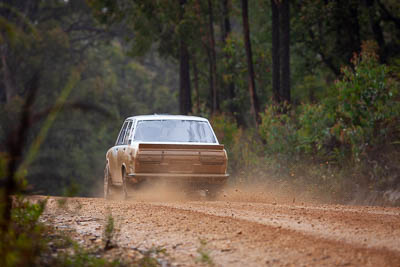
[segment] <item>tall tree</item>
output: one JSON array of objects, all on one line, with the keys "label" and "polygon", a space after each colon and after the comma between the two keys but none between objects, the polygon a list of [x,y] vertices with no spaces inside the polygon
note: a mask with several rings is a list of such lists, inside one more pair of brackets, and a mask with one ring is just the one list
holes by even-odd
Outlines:
[{"label": "tall tree", "polygon": [[[229,5],[231,1],[227,0],[223,0],[222,3],[222,13],[223,17],[222,22],[222,42],[223,46],[226,46],[227,42],[227,38],[228,38],[231,32],[230,11]],[[227,90],[229,94],[229,109],[230,111],[236,118],[238,121],[237,114],[237,109],[234,102],[235,96],[235,86],[232,80],[230,80],[227,85]],[[230,59],[229,61],[230,55],[226,53],[225,57],[227,57],[229,63],[228,68],[228,72],[232,74],[232,64],[230,64]]]},{"label": "tall tree", "polygon": [[248,17],[248,0],[242,0],[242,21],[244,34],[243,35],[246,53],[247,60],[248,76],[248,87],[250,98],[251,106],[251,110],[255,124],[258,128],[260,121],[259,111],[260,111],[259,103],[256,91],[255,80],[255,76],[253,64],[250,37],[250,33]]},{"label": "tall tree", "polygon": [[212,103],[212,110],[211,108],[212,113],[218,112],[219,110],[219,104],[218,93],[217,82],[216,53],[215,46],[214,27],[214,23],[213,8],[212,1],[208,0],[208,14],[209,22],[208,20],[209,32],[209,53],[208,51],[209,59],[210,91]]},{"label": "tall tree", "polygon": [[189,60],[189,55],[187,46],[184,40],[180,39],[179,58],[179,107],[180,113],[186,115],[192,111],[191,94],[190,69]]},{"label": "tall tree", "polygon": [[279,9],[278,4],[275,0],[271,0],[272,22],[272,85],[274,100],[278,104],[281,100],[280,91],[280,56],[279,51],[280,43],[279,14]]},{"label": "tall tree", "polygon": [[282,98],[285,102],[290,103],[291,97],[290,90],[291,92],[290,83],[290,13],[289,0],[282,0],[280,3],[280,27],[281,35],[280,33],[281,41],[280,43],[281,47],[280,55],[281,65],[280,63],[281,71],[280,75],[281,79],[281,94]]},{"label": "tall tree", "polygon": [[[0,37],[0,77],[0,101],[4,99],[8,102],[15,96],[24,96],[29,89],[29,85],[36,76],[42,76],[46,67],[53,70],[52,66],[65,65],[58,73],[70,71],[67,66],[78,62],[82,62],[87,50],[100,44],[102,40],[108,40],[117,35],[113,28],[106,30],[98,24],[92,16],[91,11],[85,0],[66,1],[24,0],[11,0],[0,4],[0,26],[1,30]],[[48,78],[43,75],[39,80]]]},{"label": "tall tree", "polygon": [[273,83],[273,91],[274,101],[278,103],[284,101],[289,103],[291,99],[290,76],[290,27],[289,0],[283,0],[279,1],[275,0],[271,0],[272,22],[272,61]]},{"label": "tall tree", "polygon": [[[192,111],[191,92],[190,69],[188,48],[183,36],[182,32],[179,36],[179,95],[179,109],[181,114],[187,115]],[[180,10],[179,14],[181,22],[184,16],[186,0],[180,0],[180,7],[179,5]]]},{"label": "tall tree", "polygon": [[7,60],[8,48],[6,43],[2,43],[0,49],[1,58],[3,77],[2,76],[3,80],[5,94],[7,103],[11,101],[12,98],[16,95],[16,91],[11,72],[9,68]]},{"label": "tall tree", "polygon": [[131,40],[133,45],[131,51],[131,55],[138,56],[142,56],[152,49],[156,48],[161,57],[172,58],[179,63],[179,89],[178,93],[179,105],[179,112],[183,114],[188,114],[192,111],[191,93],[190,66],[189,68],[190,55],[189,50],[191,50],[194,43],[192,39],[194,35],[193,26],[195,19],[190,12],[193,5],[191,1],[183,0],[149,1],[145,0],[125,1],[91,0],[92,5],[95,9],[95,13],[104,24],[111,25],[124,25],[127,29],[125,32],[126,39]]},{"label": "tall tree", "polygon": [[200,98],[199,85],[199,81],[198,68],[197,61],[195,56],[192,56],[192,58],[193,74],[194,87],[195,91],[196,107],[195,112],[199,113],[200,111]]},{"label": "tall tree", "polygon": [[295,8],[295,12],[292,12],[293,24],[297,28],[291,36],[296,39],[296,47],[304,45],[304,60],[310,65],[314,65],[318,64],[325,65],[336,77],[341,75],[341,66],[348,64],[355,53],[359,53],[362,41],[375,40],[379,47],[379,52],[381,63],[389,63],[400,55],[400,51],[398,43],[398,39],[400,35],[400,2],[395,0],[384,0],[346,1],[342,0],[334,1],[333,0],[321,1],[303,0],[305,1],[291,1],[291,9]]}]

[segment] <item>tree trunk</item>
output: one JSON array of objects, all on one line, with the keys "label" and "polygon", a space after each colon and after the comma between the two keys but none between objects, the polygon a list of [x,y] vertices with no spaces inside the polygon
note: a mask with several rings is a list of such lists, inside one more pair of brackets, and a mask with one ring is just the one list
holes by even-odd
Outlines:
[{"label": "tree trunk", "polygon": [[[209,105],[211,110],[211,114],[214,114],[215,112],[214,99],[214,77],[212,63],[212,59],[211,50],[208,44],[206,48],[206,49],[208,60],[208,65],[209,91]],[[209,43],[209,36],[207,36],[208,41]]]},{"label": "tree trunk", "polygon": [[187,46],[185,42],[181,38],[180,43],[180,83],[179,100],[180,113],[184,115],[186,115],[191,112],[191,86],[190,79],[189,60],[189,56]]},{"label": "tree trunk", "polygon": [[352,54],[355,52],[359,53],[361,49],[361,39],[360,34],[359,15],[358,4],[359,3],[355,4],[350,3],[349,6],[350,6],[349,11],[350,12],[349,21],[348,27],[351,27],[351,30],[352,34],[350,34],[350,42],[352,46]]},{"label": "tree trunk", "polygon": [[280,43],[279,14],[279,8],[276,0],[271,0],[272,20],[272,80],[273,98],[276,103],[280,103],[281,99],[280,90],[280,58],[279,51]]},{"label": "tree trunk", "polygon": [[14,194],[19,191],[18,185],[16,181],[16,174],[23,155],[23,149],[27,139],[28,131],[31,126],[32,112],[32,107],[37,94],[38,88],[39,75],[35,73],[32,79],[32,82],[23,106],[20,119],[15,130],[8,135],[6,143],[8,151],[9,159],[7,163],[7,167],[5,173],[5,178],[2,182],[2,187],[1,202],[3,206],[0,212],[0,226],[3,234],[7,234],[11,221],[11,216],[13,197]]},{"label": "tree trunk", "polygon": [[289,4],[289,0],[282,0],[280,6],[280,17],[281,21],[280,25],[281,31],[281,56],[281,96],[285,102],[290,103],[291,99],[290,76],[290,15],[289,13],[290,9]]},{"label": "tree trunk", "polygon": [[260,110],[259,105],[257,94],[256,95],[255,77],[252,58],[252,53],[250,39],[250,33],[248,19],[248,0],[242,0],[242,13],[243,27],[244,35],[243,35],[246,52],[248,69],[248,86],[251,104],[251,112],[252,112],[255,124],[258,128],[260,122],[259,111]]},{"label": "tree trunk", "polygon": [[194,84],[196,95],[195,100],[196,98],[196,112],[199,113],[200,111],[200,104],[199,87],[199,82],[198,71],[196,58],[193,55],[192,60],[193,72],[194,80]]},{"label": "tree trunk", "polygon": [[[204,17],[203,15],[204,11],[202,10],[200,0],[195,0],[194,5],[195,12],[197,19],[201,22],[199,26],[199,32],[201,41],[201,45],[207,55],[208,62],[209,64],[209,68],[211,68],[211,56],[209,46],[209,32],[207,29],[206,25],[207,25],[206,21],[204,21]],[[210,78],[209,81],[209,98],[207,102],[206,100],[206,107],[210,109],[212,114],[213,112],[213,86],[213,82]],[[199,73],[203,73],[197,68],[197,61],[196,63],[196,72],[197,78]],[[209,72],[211,73],[210,69]],[[200,108],[200,103],[199,106]]]},{"label": "tree trunk", "polygon": [[[223,0],[222,3],[223,20],[222,23],[222,42],[225,47],[227,39],[228,38],[231,32],[231,25],[229,15],[229,0]],[[227,85],[226,91],[228,91],[229,95],[229,109],[231,113],[235,116],[237,122],[239,123],[239,121],[237,111],[234,101],[236,95],[235,92],[235,86],[233,82],[229,81]],[[230,63],[227,68],[227,69],[229,73],[233,73],[233,69]],[[231,55],[225,55],[226,58],[229,59]]]},{"label": "tree trunk", "polygon": [[209,67],[210,75],[210,83],[212,94],[212,113],[218,112],[219,110],[219,102],[218,95],[217,82],[216,57],[215,44],[214,31],[214,27],[213,25],[214,21],[213,14],[213,8],[211,0],[208,0],[209,22],[209,43],[210,57],[209,55],[210,63],[210,69]]},{"label": "tree trunk", "polygon": [[[192,103],[191,102],[191,89],[190,76],[189,57],[188,48],[183,36],[179,36],[180,40],[179,41],[179,57],[180,69],[179,82],[180,80],[179,89],[179,109],[181,114],[186,115],[191,112]],[[180,19],[183,20],[184,8],[185,3],[186,5],[186,0],[180,0]]]}]

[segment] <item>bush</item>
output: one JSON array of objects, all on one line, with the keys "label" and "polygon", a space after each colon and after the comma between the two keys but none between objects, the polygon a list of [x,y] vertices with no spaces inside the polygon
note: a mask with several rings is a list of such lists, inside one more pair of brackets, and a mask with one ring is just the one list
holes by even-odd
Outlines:
[{"label": "bush", "polygon": [[388,68],[384,65],[379,64],[377,56],[375,52],[374,45],[370,43],[364,43],[362,51],[360,55],[355,54],[352,60],[354,68],[346,67],[342,69],[343,74],[343,78],[335,83],[335,88],[338,94],[335,112],[336,119],[335,124],[331,129],[331,133],[339,140],[343,146],[348,147],[353,162],[360,162],[360,155],[380,145],[389,139],[393,138],[392,134],[397,124],[400,113],[400,107],[398,99],[398,84],[388,76]]},{"label": "bush", "polygon": [[[265,162],[269,167],[276,169],[275,173],[293,176],[294,172],[311,180],[319,180],[335,193],[345,185],[350,188],[356,184],[362,184],[370,188],[377,186],[383,188],[388,185],[395,186],[400,183],[399,168],[396,162],[400,153],[396,147],[400,139],[400,115],[399,86],[398,77],[390,72],[387,66],[380,64],[376,55],[374,43],[363,43],[362,51],[359,55],[355,54],[352,60],[353,67],[346,67],[342,69],[343,77],[334,84],[331,95],[318,104],[301,104],[296,107],[292,107],[285,104],[271,105],[261,114],[262,122],[259,128],[259,133],[265,144],[266,158]],[[350,180],[353,184],[349,185]]]},{"label": "bush", "polygon": [[320,104],[302,104],[295,109],[284,104],[269,106],[261,116],[263,121],[260,128],[260,134],[267,144],[266,150],[271,153],[280,153],[291,155],[298,153],[305,154],[319,153],[319,157],[329,155],[330,159],[342,162],[351,159],[353,163],[360,161],[360,155],[368,150],[374,149],[388,140],[396,141],[397,127],[400,115],[400,105],[398,99],[398,82],[391,78],[385,65],[380,64],[374,50],[374,45],[366,42],[360,55],[355,54],[352,60],[353,68],[347,67],[342,69],[343,77],[335,83],[333,88],[334,94]]},{"label": "bush", "polygon": [[228,171],[233,176],[238,173],[253,169],[254,166],[259,166],[260,162],[259,155],[263,148],[257,138],[257,133],[252,129],[247,129],[239,128],[233,118],[225,114],[221,114],[215,115],[210,119],[211,123],[220,143],[225,145],[228,155],[229,168]]},{"label": "bush", "polygon": [[333,123],[334,119],[333,118],[326,109],[326,106],[322,104],[304,104],[299,107],[298,117],[300,118],[298,120],[299,126],[297,134],[298,138],[297,149],[307,154],[316,154],[324,158],[327,154],[332,136],[330,132],[330,127]]},{"label": "bush", "polygon": [[[0,235],[1,239],[0,246],[0,258],[2,262],[1,266],[28,266],[36,262],[40,252],[44,250],[46,242],[43,238],[43,226],[37,222],[44,208],[45,204],[43,201],[36,204],[32,204],[20,197],[16,197],[14,201],[14,206],[11,213],[11,219],[8,223],[7,229],[0,229]],[[1,222],[1,226],[6,223],[2,217]]]},{"label": "bush", "polygon": [[265,151],[269,154],[281,154],[291,156],[295,153],[297,146],[297,124],[295,120],[295,117],[289,105],[284,104],[282,105],[272,105],[268,106],[263,114],[261,114],[262,121],[259,130],[261,138],[266,142]]}]

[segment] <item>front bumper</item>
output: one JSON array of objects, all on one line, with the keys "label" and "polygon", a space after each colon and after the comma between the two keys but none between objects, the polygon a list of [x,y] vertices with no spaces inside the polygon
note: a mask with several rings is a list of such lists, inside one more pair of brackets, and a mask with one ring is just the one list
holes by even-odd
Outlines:
[{"label": "front bumper", "polygon": [[133,182],[137,182],[146,179],[165,179],[172,182],[179,182],[200,183],[221,184],[225,183],[229,176],[229,174],[205,174],[183,173],[132,173],[127,175],[128,181]]}]

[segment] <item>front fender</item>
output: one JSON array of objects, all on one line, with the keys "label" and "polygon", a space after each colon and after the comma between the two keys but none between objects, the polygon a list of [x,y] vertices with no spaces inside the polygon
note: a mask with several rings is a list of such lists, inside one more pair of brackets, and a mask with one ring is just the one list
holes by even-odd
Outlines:
[{"label": "front fender", "polygon": [[113,148],[111,148],[107,151],[106,156],[107,163],[109,167],[109,170],[111,178],[111,183],[114,185],[120,185],[122,180],[121,173],[121,168],[118,163],[118,155],[117,151]]}]

